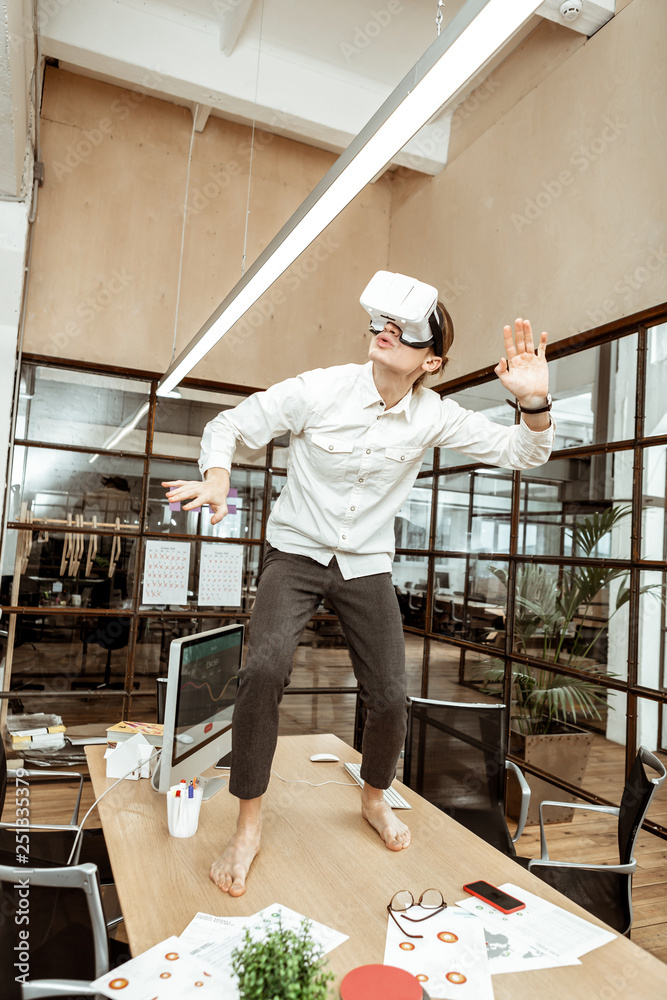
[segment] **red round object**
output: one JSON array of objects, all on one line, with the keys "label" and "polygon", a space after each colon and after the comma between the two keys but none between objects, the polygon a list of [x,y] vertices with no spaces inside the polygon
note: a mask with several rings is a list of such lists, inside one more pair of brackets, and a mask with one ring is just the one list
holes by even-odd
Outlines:
[{"label": "red round object", "polygon": [[340,989],[342,1000],[422,1000],[423,994],[422,986],[415,976],[401,969],[391,966],[375,964],[359,967],[348,973],[341,982]]}]

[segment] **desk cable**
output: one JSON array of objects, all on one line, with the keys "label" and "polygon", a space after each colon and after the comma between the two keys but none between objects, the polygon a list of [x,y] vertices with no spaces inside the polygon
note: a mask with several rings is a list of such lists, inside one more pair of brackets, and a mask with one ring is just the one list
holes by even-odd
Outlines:
[{"label": "desk cable", "polygon": [[322,782],[316,783],[309,781],[306,779],[285,779],[274,769],[272,769],[272,773],[281,780],[286,783],[305,783],[314,787],[318,787],[329,784],[336,784],[358,789],[359,787],[358,783],[353,780],[348,782],[347,781],[343,782],[335,780],[329,780]]},{"label": "desk cable", "polygon": [[81,839],[83,831],[83,827],[89,815],[105,795],[118,785],[122,781],[129,777],[133,773],[141,769],[144,764],[149,763],[161,754],[161,747],[149,757],[139,763],[135,763],[132,769],[118,779],[95,800],[84,816],[78,828],[70,854],[66,863],[68,867],[76,853],[78,844]]}]

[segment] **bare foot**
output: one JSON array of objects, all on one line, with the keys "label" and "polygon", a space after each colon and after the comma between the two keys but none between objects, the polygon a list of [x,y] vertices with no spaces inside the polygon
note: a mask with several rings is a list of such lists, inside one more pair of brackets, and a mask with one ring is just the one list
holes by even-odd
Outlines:
[{"label": "bare foot", "polygon": [[240,817],[236,832],[231,838],[222,854],[211,866],[209,876],[221,890],[235,897],[243,895],[246,890],[246,877],[253,861],[259,851],[261,832],[261,821],[258,816],[249,822],[244,822]]},{"label": "bare foot", "polygon": [[411,836],[409,828],[399,819],[383,798],[381,790],[370,789],[366,795],[366,786],[364,786],[362,797],[362,815],[378,833],[383,840],[387,848],[394,851],[401,851],[409,846]]}]

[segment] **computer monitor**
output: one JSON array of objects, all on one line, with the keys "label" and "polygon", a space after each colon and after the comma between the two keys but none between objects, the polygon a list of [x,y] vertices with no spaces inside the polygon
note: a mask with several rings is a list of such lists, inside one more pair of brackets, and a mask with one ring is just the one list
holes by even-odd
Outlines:
[{"label": "computer monitor", "polygon": [[435,578],[436,590],[449,590],[450,586],[449,573],[448,571],[436,571]]},{"label": "computer monitor", "polygon": [[[152,779],[153,788],[162,793],[167,793],[170,787],[184,779],[188,781],[216,763],[219,758],[231,750],[231,733],[232,717],[243,651],[244,625],[235,624],[171,640],[164,720],[164,735],[162,753]],[[208,799],[225,785],[225,778],[201,779],[204,799]]]}]

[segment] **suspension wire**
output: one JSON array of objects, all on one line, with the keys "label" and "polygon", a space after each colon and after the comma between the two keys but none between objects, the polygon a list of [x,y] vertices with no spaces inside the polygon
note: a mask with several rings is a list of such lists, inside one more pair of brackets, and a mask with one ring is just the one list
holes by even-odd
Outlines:
[{"label": "suspension wire", "polygon": [[436,26],[437,32],[437,36],[439,36],[441,32],[442,24],[444,19],[443,12],[444,4],[444,0],[437,0]]},{"label": "suspension wire", "polygon": [[250,207],[250,197],[256,124],[256,114],[258,98],[258,88],[259,76],[264,13],[264,0],[262,0],[260,18],[255,87],[251,141],[246,211],[244,237],[241,272],[241,276],[244,275],[246,260],[248,231]]},{"label": "suspension wire", "polygon": [[187,210],[192,154],[196,120],[200,105],[196,104],[192,112],[193,120],[189,149],[184,206],[178,278],[173,340],[171,361],[172,365],[175,357],[177,337],[177,329],[179,309],[183,260]]}]

